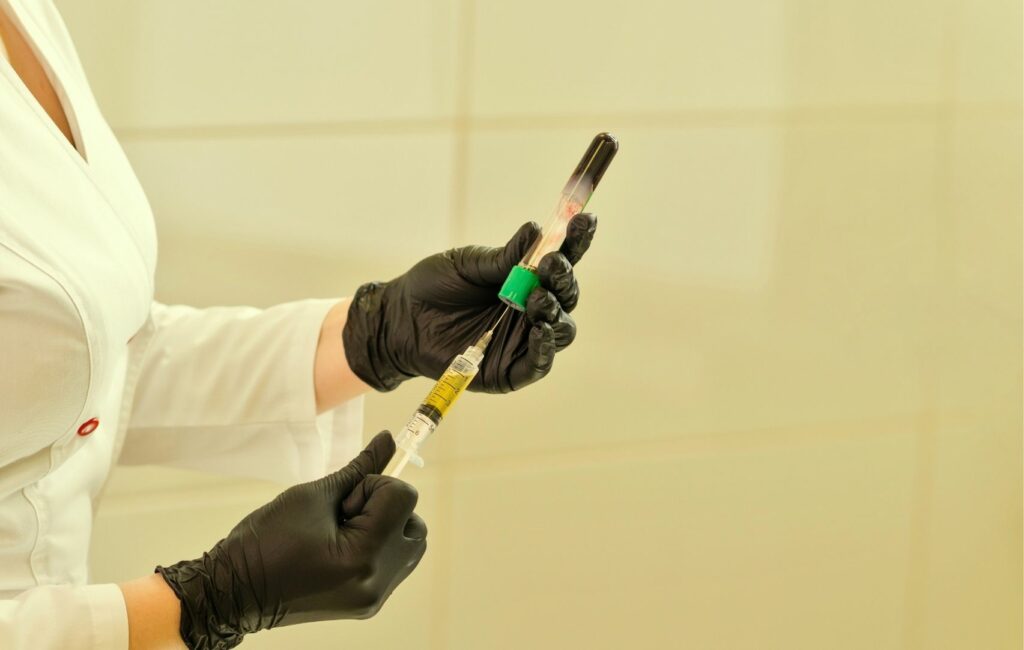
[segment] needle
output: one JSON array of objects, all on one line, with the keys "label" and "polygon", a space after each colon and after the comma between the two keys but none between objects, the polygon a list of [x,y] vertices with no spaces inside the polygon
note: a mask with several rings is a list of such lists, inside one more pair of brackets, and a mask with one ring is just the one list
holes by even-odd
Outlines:
[{"label": "needle", "polygon": [[506,306],[505,310],[500,315],[491,328],[485,332],[481,338],[476,342],[475,346],[481,350],[481,352],[487,348],[493,337],[495,330],[506,314],[510,311],[510,307]]},{"label": "needle", "polygon": [[510,306],[506,306],[503,312],[499,316],[497,320],[488,331],[488,333],[492,334],[508,312],[511,310]]}]

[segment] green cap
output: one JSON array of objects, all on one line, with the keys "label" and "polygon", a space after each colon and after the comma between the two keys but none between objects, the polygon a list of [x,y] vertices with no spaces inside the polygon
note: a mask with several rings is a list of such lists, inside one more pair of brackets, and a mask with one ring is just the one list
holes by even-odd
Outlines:
[{"label": "green cap", "polygon": [[513,308],[523,312],[526,308],[526,302],[532,290],[540,285],[539,277],[535,271],[524,266],[516,265],[509,273],[498,295],[501,300]]}]

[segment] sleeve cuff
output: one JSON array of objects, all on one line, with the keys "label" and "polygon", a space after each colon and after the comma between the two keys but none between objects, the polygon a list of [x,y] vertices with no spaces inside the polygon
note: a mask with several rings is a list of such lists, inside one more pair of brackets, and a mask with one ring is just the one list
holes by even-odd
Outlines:
[{"label": "sleeve cuff", "polygon": [[296,323],[305,333],[290,360],[291,394],[289,401],[291,408],[292,433],[307,462],[300,462],[299,481],[313,480],[345,465],[360,451],[362,439],[363,415],[363,397],[357,397],[330,411],[317,415],[314,375],[314,366],[321,328],[326,315],[337,303],[338,299],[304,300],[301,314],[296,314]]},{"label": "sleeve cuff", "polygon": [[147,363],[155,364],[145,390],[137,391],[135,408],[119,461],[128,464],[152,463],[291,484],[320,477],[358,451],[362,436],[362,399],[356,398],[323,415],[317,415],[314,370],[317,350],[324,319],[338,299],[317,299],[286,303],[263,310],[248,308],[212,308],[205,310],[166,307],[163,322],[159,323],[153,350],[147,353]]},{"label": "sleeve cuff", "polygon": [[92,642],[91,648],[109,648],[113,650],[128,650],[129,646],[128,625],[126,608],[122,592],[116,584],[101,584],[82,587],[82,592],[87,606],[91,624]]},{"label": "sleeve cuff", "polygon": [[338,303],[337,299],[312,299],[296,303],[291,325],[296,334],[294,338],[296,342],[287,365],[288,387],[289,420],[294,422],[309,421],[317,418],[314,369],[321,329],[328,312]]}]

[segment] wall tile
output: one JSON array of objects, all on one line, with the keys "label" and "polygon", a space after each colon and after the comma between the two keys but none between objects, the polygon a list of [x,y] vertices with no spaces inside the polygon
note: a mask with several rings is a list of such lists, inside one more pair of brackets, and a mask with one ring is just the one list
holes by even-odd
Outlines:
[{"label": "wall tile", "polygon": [[1021,215],[1024,211],[1022,196],[1024,169],[1022,162],[1022,125],[1020,119],[974,119],[961,117],[954,122],[951,130],[949,184],[946,190],[953,222],[947,234],[950,243],[949,262],[958,288],[970,294],[997,314],[1001,314],[1009,325],[1020,325],[1022,292],[1021,287],[1022,256],[1020,243],[1022,239]]},{"label": "wall tile", "polygon": [[1022,197],[1021,128],[1020,121],[964,118],[955,120],[949,131],[949,153],[948,182],[942,187],[943,227],[940,243],[945,289],[940,297],[941,315],[935,326],[941,334],[927,357],[932,368],[928,374],[934,384],[938,403],[945,412],[1001,411],[1019,414],[1024,387],[1022,383],[1022,323],[1021,230]]},{"label": "wall tile", "polygon": [[392,273],[397,274],[422,255],[442,249],[448,244],[450,137],[441,135],[357,136],[254,138],[211,140],[144,140],[128,142],[126,149],[152,203],[159,227],[202,237],[232,240],[239,244],[274,245],[280,249],[369,259],[385,255],[393,262]]},{"label": "wall tile", "polygon": [[938,650],[972,647],[1011,650],[1022,646],[1020,619],[1022,604],[1021,569],[1022,528],[1021,439],[1022,424],[1019,391],[1016,408],[939,419],[934,438],[933,478],[927,513],[926,542],[922,550],[927,566],[922,586],[921,646]]},{"label": "wall tile", "polygon": [[950,21],[949,3],[924,0],[845,2],[817,2],[813,0],[790,0],[786,7],[786,95],[788,103],[798,105],[887,104],[933,102],[942,99],[946,90],[946,72],[941,64],[948,45],[947,26]]},{"label": "wall tile", "polygon": [[736,108],[775,106],[783,101],[784,3],[776,0],[765,2],[646,2],[630,4],[532,0],[514,3],[476,2],[475,55],[472,82],[472,108],[474,115],[591,114],[721,107]]},{"label": "wall tile", "polygon": [[[935,101],[943,97],[943,69],[935,63],[942,57],[949,10],[946,4],[916,0],[912,2],[822,3],[795,0],[791,2],[701,4],[692,2],[657,2],[629,5],[565,2],[541,6],[483,3],[477,8],[476,61],[473,79],[473,112],[478,115],[591,114],[718,108],[733,110],[811,105],[916,103]],[[569,53],[578,41],[584,54],[575,61]],[[530,33],[528,46],[521,38]]]},{"label": "wall tile", "polygon": [[593,647],[810,648],[900,648],[900,623],[904,596],[913,437],[901,430],[878,428],[859,436],[789,445],[766,445],[733,452],[708,451],[683,455],[649,453],[638,459],[627,453],[598,463],[493,472],[472,471],[455,479],[453,558],[449,598],[449,648]]},{"label": "wall tile", "polygon": [[114,127],[131,128],[314,122],[392,118],[436,118],[451,114],[455,49],[453,0],[433,0],[354,3],[314,2],[291,3],[274,0],[231,0],[226,2],[105,0],[100,3],[59,3],[102,106]]},{"label": "wall tile", "polygon": [[988,0],[984,2],[974,2],[970,0],[958,0],[955,33],[955,98],[964,102],[990,101],[1013,102],[1020,106],[1022,99],[1022,84],[1024,60],[1021,25],[1024,21],[1021,3],[1013,0]]}]

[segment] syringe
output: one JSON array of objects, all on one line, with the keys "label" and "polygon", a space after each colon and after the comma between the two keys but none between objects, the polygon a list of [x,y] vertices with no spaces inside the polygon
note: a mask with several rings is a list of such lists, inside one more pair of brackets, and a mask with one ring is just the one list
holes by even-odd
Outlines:
[{"label": "syringe", "polygon": [[385,473],[390,476],[398,477],[409,461],[421,468],[424,463],[418,452],[420,447],[435,430],[447,412],[472,381],[478,373],[486,351],[497,326],[509,311],[507,306],[493,326],[476,342],[455,358],[441,376],[403,429],[395,438],[397,450],[396,460],[392,461],[392,469]]},{"label": "syringe", "polygon": [[568,233],[568,227],[573,217],[583,210],[618,150],[618,142],[612,134],[600,133],[592,141],[564,188],[551,220],[517,265],[513,267],[497,296],[508,305],[491,328],[473,345],[453,360],[416,411],[407,425],[395,438],[398,453],[386,475],[397,477],[409,462],[421,467],[424,463],[418,452],[420,446],[433,433],[448,410],[477,374],[496,327],[511,309],[525,312],[528,295],[541,284],[537,269],[541,260],[547,253],[560,249]]}]

